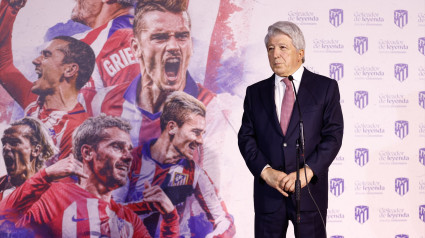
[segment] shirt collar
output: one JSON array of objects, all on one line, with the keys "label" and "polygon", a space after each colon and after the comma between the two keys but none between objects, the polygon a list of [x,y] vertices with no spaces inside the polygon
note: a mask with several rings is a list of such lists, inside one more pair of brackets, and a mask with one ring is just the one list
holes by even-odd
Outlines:
[{"label": "shirt collar", "polygon": [[[302,76],[302,75],[304,71],[304,67],[301,65],[294,74],[292,74],[293,79],[294,83],[298,83],[298,86],[301,80]],[[275,85],[279,85],[281,84],[281,80],[285,77],[278,76],[276,73],[275,75]]]},{"label": "shirt collar", "polygon": [[[146,142],[145,143],[142,148],[142,156],[144,155],[148,157],[149,159],[153,161],[163,169],[171,167],[175,164],[162,164],[160,163],[152,157],[151,150],[151,146],[157,142],[158,138],[154,138]],[[180,163],[182,163],[184,159],[180,159],[176,164],[182,164]]]},{"label": "shirt collar", "polygon": [[136,104],[137,92],[137,86],[138,84],[141,80],[141,74],[139,74],[130,84],[127,88],[123,96],[124,98],[124,99],[133,104]]},{"label": "shirt collar", "polygon": [[183,91],[188,94],[196,98],[198,97],[199,91],[198,85],[196,83],[189,73],[188,71],[186,74],[186,83],[185,87]]}]

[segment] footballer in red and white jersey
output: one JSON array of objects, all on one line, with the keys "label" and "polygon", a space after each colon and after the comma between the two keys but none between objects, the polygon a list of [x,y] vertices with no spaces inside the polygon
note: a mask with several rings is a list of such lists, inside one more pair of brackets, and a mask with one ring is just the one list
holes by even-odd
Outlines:
[{"label": "footballer in red and white jersey", "polygon": [[[73,183],[49,182],[44,168],[28,180],[0,203],[0,216],[12,222],[14,222],[17,228],[25,227],[33,230],[37,237],[150,237],[148,232],[141,219],[129,209],[112,201],[109,203],[97,197]],[[164,231],[168,230],[174,226],[176,221],[177,214],[174,210],[174,213],[170,213],[164,220],[165,225]],[[167,237],[167,233],[163,231],[161,237]]]},{"label": "footballer in red and white jersey", "polygon": [[88,115],[82,105],[79,103],[70,111],[62,111],[51,109],[47,109],[39,104],[38,101],[34,101],[34,102],[28,105],[25,110],[25,115],[28,116],[38,118],[44,125],[49,131],[49,133],[53,140],[57,148],[59,148],[59,154],[57,155],[57,159],[61,159],[69,155],[72,151],[72,133],[82,122],[88,118]]},{"label": "footballer in red and white jersey", "polygon": [[25,109],[25,115],[34,117],[40,119],[49,131],[55,144],[59,149],[60,153],[58,156],[60,160],[65,157],[71,152],[72,142],[72,134],[75,128],[83,122],[88,116],[83,107],[79,102],[71,111],[62,111],[44,108],[43,103],[38,95],[31,92],[33,85],[13,64],[13,57],[11,47],[11,39],[13,23],[16,17],[17,12],[9,5],[8,1],[2,1],[0,5],[0,12],[4,13],[4,20],[9,24],[0,24],[0,39],[4,42],[0,46],[0,50],[3,57],[0,58],[0,75],[1,83],[7,86],[6,88],[20,106]]},{"label": "footballer in red and white jersey", "polygon": [[[143,199],[144,184],[147,182],[153,186],[157,185],[161,187],[176,207],[180,217],[180,237],[190,237],[194,234],[208,234],[212,237],[232,237],[234,233],[234,226],[233,219],[227,211],[224,203],[217,193],[213,183],[204,170],[199,167],[193,160],[185,159],[181,159],[175,164],[161,164],[151,157],[150,147],[156,140],[154,139],[133,150],[133,162],[129,172],[127,184],[113,192],[113,198],[118,202],[124,203],[128,207],[132,209],[143,218],[145,224],[150,230],[151,234],[155,232],[155,237],[159,237],[157,231],[162,218],[158,212],[151,209],[143,203],[137,203]],[[197,218],[207,220],[211,223],[210,229],[193,226],[193,220]],[[205,216],[199,216],[192,208],[192,202],[199,202]]]},{"label": "footballer in red and white jersey", "polygon": [[91,78],[81,90],[84,97],[79,100],[84,104],[88,104],[99,89],[110,86],[117,85],[130,81],[140,74],[140,67],[138,61],[135,57],[130,47],[130,41],[133,36],[132,24],[133,16],[131,15],[122,15],[95,29],[79,34],[73,36],[90,45],[92,48],[96,56],[96,64]]},{"label": "footballer in red and white jersey", "polygon": [[[99,91],[94,98],[91,104],[86,108],[89,115],[96,116],[102,113],[114,116],[118,116],[128,121],[133,126],[130,134],[132,142],[134,146],[139,146],[152,139],[159,137],[161,132],[159,119],[162,112],[158,112],[153,114],[138,107],[137,102],[137,89],[138,85],[141,81],[141,75],[138,75],[132,82],[105,88]],[[207,89],[196,83],[191,77],[189,73],[187,73],[186,87],[184,89],[185,92],[193,96],[202,102],[207,106],[216,95]]]},{"label": "footballer in red and white jersey", "polygon": [[[186,85],[183,91],[203,102],[207,109],[206,120],[206,131],[204,144],[195,152],[194,159],[209,175],[213,181],[215,185],[226,198],[230,197],[231,191],[227,191],[226,189],[231,181],[231,176],[223,177],[224,171],[232,169],[231,165],[235,156],[240,156],[240,154],[228,154],[223,148],[233,148],[237,146],[236,133],[239,122],[239,117],[242,113],[234,108],[241,108],[234,106],[240,103],[240,99],[227,93],[215,94],[195,81],[188,72],[186,75]],[[142,79],[140,75],[131,82],[104,88],[98,91],[91,104],[86,105],[87,114],[95,116],[104,113],[108,115],[118,116],[126,120],[131,123],[132,127],[130,134],[132,142],[134,146],[139,146],[154,138],[158,138],[161,133],[160,126],[160,119],[161,111],[153,114],[142,109],[137,104],[137,88]]]},{"label": "footballer in red and white jersey", "polygon": [[0,201],[4,198],[8,196],[9,194],[15,190],[15,186],[12,185],[10,181],[10,176],[6,175],[0,177]]}]

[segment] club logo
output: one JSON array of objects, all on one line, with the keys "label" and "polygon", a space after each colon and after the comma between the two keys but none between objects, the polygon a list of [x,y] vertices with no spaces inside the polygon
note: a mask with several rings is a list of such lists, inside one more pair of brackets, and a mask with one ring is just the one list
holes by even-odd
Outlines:
[{"label": "club logo", "polygon": [[400,177],[402,178],[396,178],[395,181],[395,190],[400,196],[404,196],[409,190],[409,180],[408,178],[404,178]]},{"label": "club logo", "polygon": [[175,172],[174,175],[173,184],[172,182],[173,186],[177,186],[186,185],[188,180],[188,175],[183,173]]},{"label": "club logo", "polygon": [[359,222],[361,224],[365,223],[369,218],[369,207],[367,206],[356,206],[355,209],[355,220]]},{"label": "club logo", "polygon": [[396,24],[399,28],[403,28],[406,24],[407,26],[408,20],[408,11],[406,10],[395,10],[394,13],[394,20],[395,26]]},{"label": "club logo", "polygon": [[408,121],[400,120],[395,122],[395,134],[401,139],[403,139],[408,135],[409,131]]},{"label": "club logo", "polygon": [[408,65],[406,64],[395,64],[394,67],[394,73],[395,77],[398,81],[402,82],[406,79],[408,78]]},{"label": "club logo", "polygon": [[361,109],[365,108],[368,104],[368,92],[366,91],[355,91],[354,96],[354,102],[357,107]]},{"label": "club logo", "polygon": [[423,221],[424,223],[425,221],[425,205],[420,205],[419,208],[419,219]]},{"label": "club logo", "polygon": [[334,178],[330,180],[330,192],[337,197],[341,195],[344,191],[344,179],[340,178]]},{"label": "club logo", "polygon": [[[115,230],[116,228],[119,232],[119,236],[118,234],[115,236],[120,237],[133,237],[134,233],[134,230],[132,224],[125,220],[115,215],[112,224],[116,224]],[[104,237],[104,235],[96,235],[96,237]]]},{"label": "club logo", "polygon": [[420,148],[419,151],[419,162],[424,165],[425,165],[425,148]]},{"label": "club logo", "polygon": [[419,38],[418,41],[418,49],[421,54],[425,55],[425,37],[421,37],[423,38]]},{"label": "club logo", "polygon": [[420,148],[419,151],[419,162],[424,165],[425,165],[425,148]]},{"label": "club logo", "polygon": [[[368,51],[368,39],[367,37],[359,36],[354,38],[354,49],[358,54],[362,55],[366,52]],[[423,45],[422,48],[424,48]]]},{"label": "club logo", "polygon": [[51,136],[55,136],[56,134],[55,130],[53,128],[49,128],[48,131],[49,135]]},{"label": "club logo", "polygon": [[355,161],[359,166],[363,167],[364,165],[368,163],[369,159],[369,150],[365,148],[357,148],[355,151]]},{"label": "club logo", "polygon": [[405,234],[399,234],[394,237],[396,238],[409,238],[409,236]]},{"label": "club logo", "polygon": [[343,22],[343,10],[341,9],[330,9],[329,12],[329,20],[331,24],[335,27],[336,27],[340,26]]},{"label": "club logo", "polygon": [[421,91],[420,93],[419,91],[419,105],[423,108],[425,109],[425,91]]},{"label": "club logo", "polygon": [[330,78],[331,78],[338,81],[342,79],[344,76],[344,65],[341,63],[331,63],[330,66]]}]

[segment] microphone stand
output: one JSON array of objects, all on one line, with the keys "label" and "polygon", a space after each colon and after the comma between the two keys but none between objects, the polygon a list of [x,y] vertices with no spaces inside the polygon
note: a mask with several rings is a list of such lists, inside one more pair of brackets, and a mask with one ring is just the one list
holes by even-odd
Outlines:
[{"label": "microphone stand", "polygon": [[296,210],[296,233],[298,238],[300,237],[300,203],[301,193],[300,168],[300,157],[304,157],[305,146],[304,133],[304,126],[299,102],[298,97],[295,86],[293,81],[294,79],[292,75],[291,75],[287,77],[291,82],[294,90],[296,102],[299,114],[299,119],[300,133],[299,137],[296,142],[296,175],[295,188]]}]

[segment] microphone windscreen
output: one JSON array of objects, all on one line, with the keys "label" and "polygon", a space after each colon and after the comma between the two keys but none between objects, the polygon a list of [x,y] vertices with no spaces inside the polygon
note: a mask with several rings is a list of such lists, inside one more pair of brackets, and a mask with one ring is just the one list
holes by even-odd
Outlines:
[{"label": "microphone windscreen", "polygon": [[289,75],[288,77],[289,81],[293,81],[294,79],[292,75]]}]

